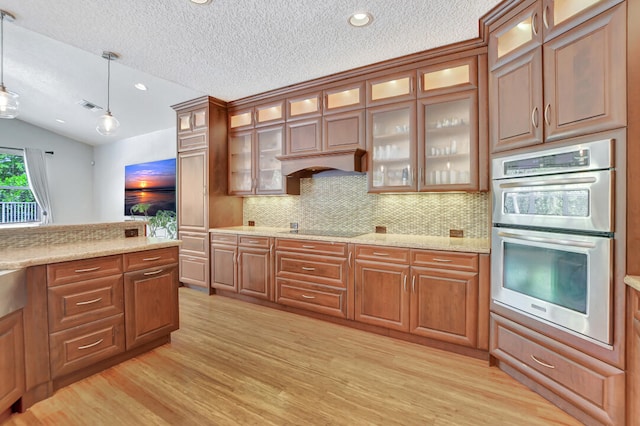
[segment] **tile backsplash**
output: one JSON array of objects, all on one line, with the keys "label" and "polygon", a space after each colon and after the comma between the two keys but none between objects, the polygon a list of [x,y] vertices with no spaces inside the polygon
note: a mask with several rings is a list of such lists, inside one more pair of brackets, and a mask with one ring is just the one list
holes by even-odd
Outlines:
[{"label": "tile backsplash", "polygon": [[288,227],[291,222],[298,222],[300,229],[323,229],[369,233],[374,231],[376,226],[387,226],[387,233],[441,236],[449,236],[449,229],[463,229],[465,237],[478,238],[489,238],[489,215],[490,193],[423,193],[401,194],[367,194],[367,181],[366,174],[349,174],[341,176],[318,176],[301,179],[301,192],[299,196],[248,197],[244,199],[243,207],[244,225],[250,220],[255,221],[256,226]]}]

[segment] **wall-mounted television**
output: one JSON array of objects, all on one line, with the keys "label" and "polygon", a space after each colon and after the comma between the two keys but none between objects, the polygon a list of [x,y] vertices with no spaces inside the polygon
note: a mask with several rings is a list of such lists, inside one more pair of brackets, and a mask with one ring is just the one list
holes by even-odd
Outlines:
[{"label": "wall-mounted television", "polygon": [[162,210],[176,212],[176,158],[169,159],[151,162],[128,165],[125,166],[125,189],[124,212],[125,216],[130,215],[144,215],[139,212],[135,213],[130,210],[133,206],[140,203],[145,203],[150,205],[146,215],[155,216],[157,211]]}]

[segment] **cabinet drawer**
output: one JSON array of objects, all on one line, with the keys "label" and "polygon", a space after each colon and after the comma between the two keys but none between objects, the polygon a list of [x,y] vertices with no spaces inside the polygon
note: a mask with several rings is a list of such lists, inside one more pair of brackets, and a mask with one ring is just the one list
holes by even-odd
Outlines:
[{"label": "cabinet drawer", "polygon": [[123,270],[122,261],[122,255],[114,255],[105,257],[86,259],[47,265],[47,282],[50,287],[84,280],[118,274],[122,274]]},{"label": "cabinet drawer", "polygon": [[620,370],[513,322],[492,313],[491,354],[514,368],[604,424],[624,424],[624,388],[625,376],[624,371]]},{"label": "cabinet drawer", "polygon": [[181,151],[193,149],[206,148],[207,146],[207,136],[206,132],[199,132],[201,133],[186,134],[178,138],[178,150]]},{"label": "cabinet drawer", "polygon": [[304,309],[342,318],[347,318],[347,294],[345,290],[339,290],[297,281],[292,281],[278,278],[276,281],[277,303],[285,305]]},{"label": "cabinet drawer", "polygon": [[194,255],[199,256],[208,256],[209,242],[207,241],[208,233],[196,233],[180,232],[178,237],[182,242],[180,249],[180,254]]},{"label": "cabinet drawer", "polygon": [[123,284],[122,276],[118,275],[52,287],[48,289],[49,332],[55,332],[122,313],[123,309]]},{"label": "cabinet drawer", "polygon": [[380,246],[373,246],[357,245],[355,250],[356,254],[356,259],[367,260],[372,260],[390,263],[403,263],[408,264],[410,256],[409,255],[411,250],[403,248],[386,247]]},{"label": "cabinet drawer", "polygon": [[214,233],[210,234],[210,240],[211,244],[231,244],[236,245],[238,241],[238,236],[234,234],[217,234]]},{"label": "cabinet drawer", "polygon": [[207,288],[209,285],[209,261],[205,258],[190,256],[185,256],[179,255],[179,271],[180,281],[185,283]]},{"label": "cabinet drawer", "polygon": [[347,275],[349,269],[346,258],[340,258],[292,253],[278,252],[276,255],[276,275],[279,277],[297,279],[330,286],[342,288],[346,288],[348,280]]},{"label": "cabinet drawer", "polygon": [[332,255],[347,256],[347,243],[342,243],[323,241],[300,240],[288,239],[276,239],[276,248],[280,250],[288,250],[305,252],[317,254],[325,254]]},{"label": "cabinet drawer", "polygon": [[178,247],[170,247],[166,248],[144,251],[124,254],[124,271],[130,271],[144,269],[178,262]]},{"label": "cabinet drawer", "polygon": [[269,241],[269,237],[258,237],[252,236],[240,235],[238,243],[239,246],[252,247],[269,249],[270,247]]},{"label": "cabinet drawer", "polygon": [[412,266],[425,266],[439,268],[454,269],[466,271],[478,271],[478,255],[470,253],[447,252],[441,251],[415,250],[411,250],[411,262]]},{"label": "cabinet drawer", "polygon": [[124,322],[124,314],[118,315],[67,330],[50,334],[50,361],[52,378],[60,377],[75,371],[92,365],[99,361],[106,359],[123,352],[125,347]]}]

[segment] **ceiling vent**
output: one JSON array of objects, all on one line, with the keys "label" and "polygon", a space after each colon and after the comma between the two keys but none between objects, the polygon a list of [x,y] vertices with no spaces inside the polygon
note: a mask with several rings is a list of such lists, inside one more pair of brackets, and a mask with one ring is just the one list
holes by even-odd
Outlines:
[{"label": "ceiling vent", "polygon": [[76,103],[87,109],[91,111],[98,111],[103,109],[103,108],[90,102],[86,100],[83,99],[79,101]]}]

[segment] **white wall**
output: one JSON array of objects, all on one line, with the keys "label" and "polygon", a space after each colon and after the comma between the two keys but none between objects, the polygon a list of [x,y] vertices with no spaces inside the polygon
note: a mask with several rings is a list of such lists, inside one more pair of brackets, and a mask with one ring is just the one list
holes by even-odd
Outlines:
[{"label": "white wall", "polygon": [[125,165],[175,158],[177,153],[176,142],[176,127],[154,132],[148,134],[111,143],[107,145],[96,146],[94,150],[94,180],[93,187],[97,221],[102,222],[125,220],[124,207],[124,179]]},{"label": "white wall", "polygon": [[0,146],[19,148],[29,147],[41,149],[45,151],[54,151],[54,155],[46,155],[46,164],[51,194],[54,223],[59,224],[84,223],[96,222],[96,217],[94,213],[93,180],[93,147],[89,145],[70,139],[29,124],[18,119],[0,119]]}]

